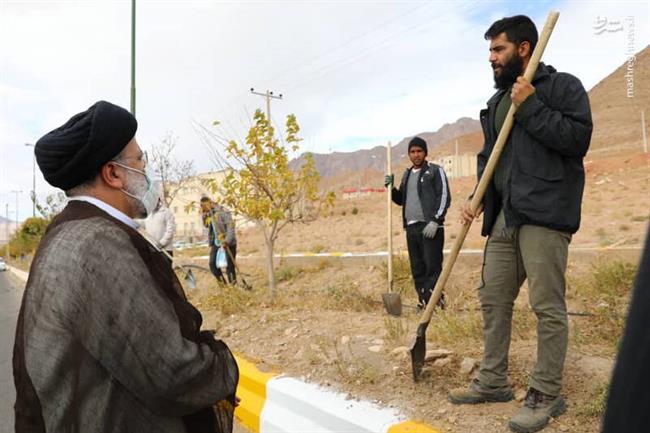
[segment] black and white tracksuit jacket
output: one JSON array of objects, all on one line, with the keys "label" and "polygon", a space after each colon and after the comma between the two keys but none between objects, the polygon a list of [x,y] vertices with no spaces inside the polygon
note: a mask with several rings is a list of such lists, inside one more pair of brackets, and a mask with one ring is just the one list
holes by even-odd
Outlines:
[{"label": "black and white tracksuit jacket", "polygon": [[[434,221],[442,227],[444,223],[444,219],[451,202],[451,195],[446,175],[442,167],[426,160],[419,172],[418,193],[420,202],[426,222]],[[407,224],[405,216],[405,208],[408,186],[408,181],[413,169],[412,167],[407,169],[402,177],[399,188],[392,188],[392,201],[402,207],[403,228],[406,228]]]}]

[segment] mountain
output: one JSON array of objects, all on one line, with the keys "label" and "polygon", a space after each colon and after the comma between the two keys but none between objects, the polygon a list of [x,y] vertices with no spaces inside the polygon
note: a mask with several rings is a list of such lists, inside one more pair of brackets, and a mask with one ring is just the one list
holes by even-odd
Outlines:
[{"label": "mountain", "polygon": [[[364,149],[352,152],[335,152],[328,154],[311,153],[321,177],[330,177],[345,173],[361,172],[368,169],[385,173],[386,165],[386,148],[384,144],[370,149]],[[424,132],[416,134],[427,141],[430,155],[434,152],[437,146],[459,136],[480,131],[480,121],[464,117],[453,123],[444,125],[435,132]],[[392,164],[398,163],[406,157],[408,142],[412,137],[406,137],[392,147]],[[292,168],[300,167],[304,160],[304,154],[289,163]]]},{"label": "mountain", "polygon": [[646,135],[650,121],[650,45],[632,57],[632,61],[626,62],[594,86],[589,92],[594,127],[590,149],[590,153],[596,153],[636,148],[642,150],[641,119],[641,111],[645,109]]}]

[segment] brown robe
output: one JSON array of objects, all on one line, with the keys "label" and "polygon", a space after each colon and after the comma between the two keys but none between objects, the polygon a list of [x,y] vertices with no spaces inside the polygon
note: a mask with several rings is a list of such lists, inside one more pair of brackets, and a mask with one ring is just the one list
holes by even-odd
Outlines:
[{"label": "brown robe", "polygon": [[209,331],[201,331],[202,316],[188,301],[168,259],[154,248],[136,231],[90,203],[73,200],[52,222],[41,242],[32,264],[17,323],[13,362],[16,391],[16,432],[72,431],[77,432],[125,432],[147,431],[201,433],[230,432],[232,428],[235,392],[239,375],[236,361],[227,346]]}]

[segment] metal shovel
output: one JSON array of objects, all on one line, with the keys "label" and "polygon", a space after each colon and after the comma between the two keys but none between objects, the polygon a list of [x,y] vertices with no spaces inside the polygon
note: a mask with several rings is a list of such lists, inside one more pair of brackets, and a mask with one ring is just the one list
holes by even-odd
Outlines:
[{"label": "metal shovel", "polygon": [[[416,337],[410,350],[411,355],[413,376],[414,381],[418,381],[424,363],[426,351],[426,330],[429,324],[435,307],[440,297],[467,234],[471,226],[471,222],[463,225],[451,251],[446,260],[444,267],[425,310],[420,320],[416,333]],[[517,108],[513,103],[508,112],[484,171],[479,182],[470,205],[472,211],[475,215],[481,202],[513,125],[514,117]],[[551,11],[548,16],[545,25],[523,76],[531,83],[540,60],[559,16],[559,12]]]},{"label": "metal shovel", "polygon": [[[392,250],[392,226],[391,191],[392,187],[390,185],[387,189],[387,236],[388,246],[387,269],[388,279],[387,292],[382,294],[383,303],[388,314],[395,316],[401,316],[402,312],[402,304],[400,294],[393,291],[393,283]],[[391,175],[391,143],[389,141],[387,147],[387,173]]]},{"label": "metal shovel", "polygon": [[[149,234],[144,231],[140,231],[140,233],[143,237],[148,242],[159,252],[163,253],[170,261],[170,263],[173,263],[173,257],[164,249],[159,247],[157,242],[153,240]],[[176,265],[173,269],[180,269],[185,273],[184,280],[187,284],[190,289],[195,289],[197,285],[196,280],[191,270],[192,269],[186,270],[181,266]]]}]

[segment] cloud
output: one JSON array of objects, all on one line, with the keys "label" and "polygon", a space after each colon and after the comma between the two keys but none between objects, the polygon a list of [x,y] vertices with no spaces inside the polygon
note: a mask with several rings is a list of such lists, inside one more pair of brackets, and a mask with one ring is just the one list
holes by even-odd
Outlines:
[{"label": "cloud", "polygon": [[[493,92],[484,31],[494,19],[518,13],[528,13],[541,28],[550,8],[558,9],[562,14],[544,59],[561,70],[576,74],[588,89],[626,60],[622,34],[594,35],[592,26],[597,17],[635,16],[638,50],[650,42],[647,4],[639,2],[482,2],[475,0],[456,2],[285,2],[137,1],[137,95],[138,139],[143,147],[152,146],[170,130],[179,137],[178,156],[194,160],[199,170],[212,169],[212,163],[191,125],[192,119],[206,125],[218,118],[228,136],[243,137],[253,111],[266,105],[262,98],[250,94],[249,87],[283,93],[283,100],[271,102],[273,122],[280,127],[287,113],[296,113],[305,138],[303,149],[318,152],[370,147],[422,131],[431,131],[462,116],[474,116]],[[0,0],[0,40],[10,42],[0,44],[0,208],[8,201],[14,207],[11,189],[31,190],[31,151],[24,146],[101,98],[128,107],[130,82],[130,2],[108,0],[31,2]],[[38,175],[37,190],[44,194],[53,191]],[[21,206],[21,217],[28,216],[28,206]]]}]

